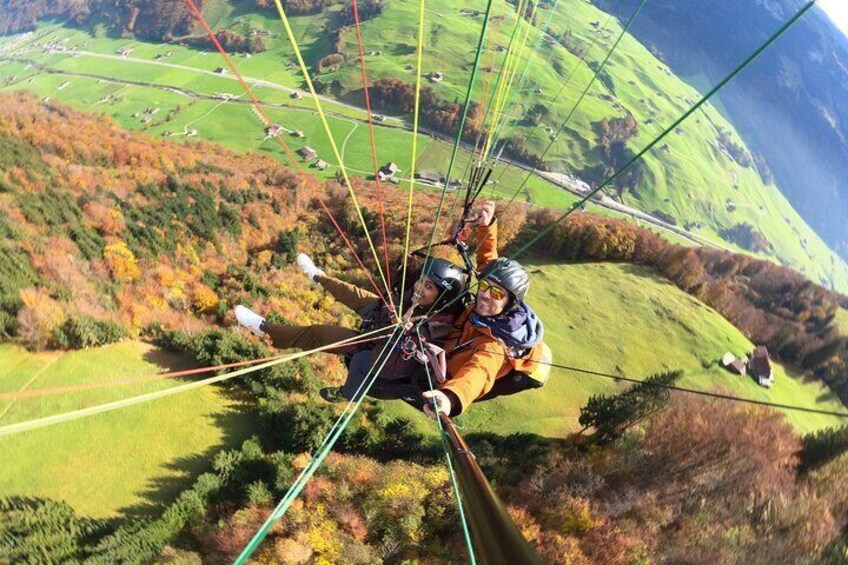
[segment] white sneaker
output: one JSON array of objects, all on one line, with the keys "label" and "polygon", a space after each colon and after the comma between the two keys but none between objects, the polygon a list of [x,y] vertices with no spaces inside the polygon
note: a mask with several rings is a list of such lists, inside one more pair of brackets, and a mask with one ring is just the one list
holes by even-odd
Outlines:
[{"label": "white sneaker", "polygon": [[326,272],[317,267],[309,256],[303,253],[299,253],[296,258],[296,264],[307,276],[313,283],[316,275],[326,276]]},{"label": "white sneaker", "polygon": [[266,332],[262,329],[266,319],[246,307],[238,304],[234,309],[234,312],[237,320],[240,325],[248,329],[257,336],[263,336]]}]

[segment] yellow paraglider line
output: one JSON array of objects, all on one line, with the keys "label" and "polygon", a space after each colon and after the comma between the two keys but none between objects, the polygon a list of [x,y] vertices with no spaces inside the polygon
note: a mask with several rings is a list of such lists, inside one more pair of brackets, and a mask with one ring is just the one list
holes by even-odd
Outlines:
[{"label": "yellow paraglider line", "polygon": [[382,268],[380,259],[371,237],[357,198],[346,169],[317,94],[314,87],[297,41],[294,36],[293,32],[280,0],[274,0],[279,14],[289,40],[317,110],[335,156],[339,164],[340,171],[347,187],[370,248],[374,257],[378,272],[387,292],[389,301],[393,301],[391,290],[388,284],[386,276]]},{"label": "yellow paraglider line", "polygon": [[411,164],[409,183],[407,214],[407,219],[405,235],[401,289],[401,298],[405,294],[406,276],[409,252],[409,245],[411,233],[411,227],[415,169],[417,164],[417,149],[419,114],[423,55],[424,7],[424,0],[420,0],[419,5],[418,39],[417,54],[416,85],[413,118],[413,134]]},{"label": "yellow paraglider line", "polygon": [[[515,80],[519,66],[520,61],[523,59],[530,32],[533,28],[532,24],[525,22],[525,28],[520,42],[520,46],[517,53],[513,55],[512,62],[506,87],[503,92],[501,98],[497,103],[491,130],[487,145],[484,150],[483,155],[484,159],[488,158],[489,154],[494,146],[497,142],[498,132],[506,118],[505,109],[507,102],[511,97],[512,92],[515,86]],[[531,22],[535,16],[538,3],[534,3],[530,15]],[[519,26],[524,19],[523,12],[519,12],[518,17]]]}]

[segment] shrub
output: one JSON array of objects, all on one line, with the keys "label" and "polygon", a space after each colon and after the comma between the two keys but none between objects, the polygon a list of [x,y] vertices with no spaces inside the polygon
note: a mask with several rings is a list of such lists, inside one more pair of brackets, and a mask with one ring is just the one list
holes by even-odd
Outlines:
[{"label": "shrub", "polygon": [[63,325],[55,330],[53,340],[55,346],[66,349],[82,349],[90,347],[97,347],[117,342],[128,337],[128,332],[121,326],[112,322],[98,320],[87,316],[72,316],[67,319]]}]

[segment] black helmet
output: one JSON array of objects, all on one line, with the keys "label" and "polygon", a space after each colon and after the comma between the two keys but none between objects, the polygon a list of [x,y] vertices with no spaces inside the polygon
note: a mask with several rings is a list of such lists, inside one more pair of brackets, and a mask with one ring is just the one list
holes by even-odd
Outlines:
[{"label": "black helmet", "polygon": [[509,292],[513,298],[515,303],[523,302],[529,289],[530,283],[528,274],[524,267],[518,262],[508,258],[501,257],[491,262],[478,277],[481,279],[486,279],[494,282]]},{"label": "black helmet", "polygon": [[467,278],[463,270],[451,262],[440,258],[430,257],[425,262],[421,271],[423,276],[432,280],[440,289],[440,293],[435,302],[432,308],[440,308],[448,304],[465,292]]}]

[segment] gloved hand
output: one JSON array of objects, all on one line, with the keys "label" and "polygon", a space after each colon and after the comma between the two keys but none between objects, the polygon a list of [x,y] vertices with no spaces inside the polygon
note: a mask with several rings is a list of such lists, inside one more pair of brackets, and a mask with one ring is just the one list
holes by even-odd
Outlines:
[{"label": "gloved hand", "polygon": [[485,227],[491,225],[494,216],[495,210],[495,201],[487,201],[483,203],[477,217],[478,221],[478,226]]}]

